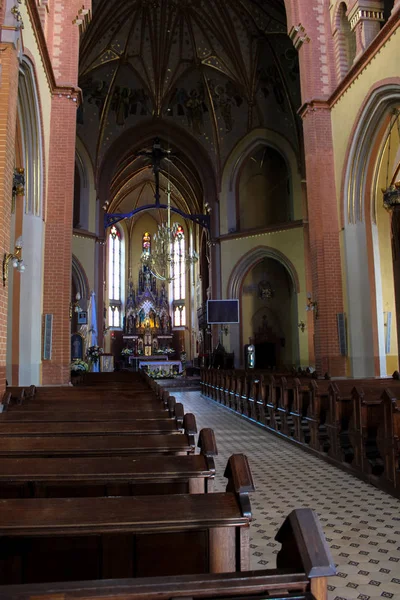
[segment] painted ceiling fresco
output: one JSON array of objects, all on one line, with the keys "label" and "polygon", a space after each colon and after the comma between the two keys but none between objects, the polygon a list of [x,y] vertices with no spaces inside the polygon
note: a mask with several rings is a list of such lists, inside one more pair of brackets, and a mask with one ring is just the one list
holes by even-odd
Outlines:
[{"label": "painted ceiling fresco", "polygon": [[231,150],[244,135],[256,127],[268,127],[282,133],[297,150],[300,146],[300,127],[297,114],[300,103],[297,54],[286,33],[286,20],[283,0],[114,0],[98,0],[94,2],[92,22],[81,43],[80,82],[85,100],[78,113],[78,134],[85,144],[96,167],[100,168],[106,152],[122,132],[150,119],[162,119],[184,128],[200,142],[209,154],[218,175]]}]

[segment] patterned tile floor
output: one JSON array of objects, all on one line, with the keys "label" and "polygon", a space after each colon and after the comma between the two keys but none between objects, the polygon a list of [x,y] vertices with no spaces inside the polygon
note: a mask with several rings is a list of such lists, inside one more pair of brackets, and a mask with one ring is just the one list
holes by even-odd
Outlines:
[{"label": "patterned tile floor", "polygon": [[310,507],[317,511],[337,567],[338,575],[329,580],[329,600],[375,600],[382,598],[400,599],[400,501],[309,454],[278,438],[213,401],[202,398],[199,392],[175,392],[176,400],[184,404],[186,412],[193,412],[196,416],[198,428],[211,427],[215,431],[219,454],[217,461],[216,491],[223,491],[226,481],[223,474],[227,460],[232,453],[245,453],[249,460],[257,490],[251,497],[254,518],[251,535],[252,568],[274,568],[279,545],[273,539],[288,512],[295,508]]}]

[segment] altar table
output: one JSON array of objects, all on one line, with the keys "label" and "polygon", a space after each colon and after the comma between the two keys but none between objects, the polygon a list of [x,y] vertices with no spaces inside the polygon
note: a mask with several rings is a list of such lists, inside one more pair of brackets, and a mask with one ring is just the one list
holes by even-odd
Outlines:
[{"label": "altar table", "polygon": [[129,356],[128,362],[129,361],[129,366],[133,366],[134,371],[137,372],[140,368],[140,363],[144,360],[147,362],[163,361],[164,362],[168,360],[168,356],[159,354],[160,355],[144,356],[145,355],[139,356]]},{"label": "altar table", "polygon": [[167,377],[168,374],[175,375],[182,372],[182,365],[181,361],[139,361],[139,369],[143,369],[147,371],[151,371],[160,372],[161,370],[165,372]]}]

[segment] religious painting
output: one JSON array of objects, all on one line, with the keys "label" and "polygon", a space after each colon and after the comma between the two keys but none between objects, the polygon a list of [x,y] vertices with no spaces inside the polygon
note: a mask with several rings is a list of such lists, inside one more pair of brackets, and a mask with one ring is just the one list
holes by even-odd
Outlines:
[{"label": "religious painting", "polygon": [[188,125],[196,135],[202,135],[204,132],[204,114],[208,112],[208,108],[205,101],[204,85],[200,82],[196,86],[190,87],[186,85],[176,89],[169,101],[167,111],[168,116],[177,116],[179,117],[186,116]]},{"label": "religious painting", "polygon": [[234,112],[234,108],[240,108],[244,102],[243,97],[235,85],[231,81],[221,82],[217,81],[214,79],[210,79],[209,84],[212,96],[215,111],[220,114],[223,120],[226,133],[230,133],[233,129],[235,121],[233,114]]},{"label": "religious painting", "polygon": [[79,359],[83,359],[84,353],[84,341],[82,335],[78,333],[76,333],[71,335],[71,358],[72,360]]},{"label": "religious painting", "polygon": [[111,354],[104,354],[100,356],[100,371],[103,372],[113,372],[114,370],[114,356]]},{"label": "religious painting", "polygon": [[87,313],[86,311],[82,311],[78,313],[78,324],[85,325],[87,325],[88,322]]},{"label": "religious painting", "polygon": [[[141,87],[121,85],[117,84],[110,89],[110,84],[102,79],[94,79],[90,77],[83,82],[83,93],[85,101],[89,105],[93,105],[97,107],[97,114],[99,121],[100,119],[109,93],[111,93],[110,112],[114,115],[115,123],[119,126],[124,126],[127,120],[132,116],[146,116],[151,114],[150,98],[146,91]],[[84,124],[84,116],[85,108],[78,116],[78,124]],[[118,78],[122,81],[128,81],[132,79],[131,74],[130,77]],[[101,72],[97,75],[101,78]]]}]

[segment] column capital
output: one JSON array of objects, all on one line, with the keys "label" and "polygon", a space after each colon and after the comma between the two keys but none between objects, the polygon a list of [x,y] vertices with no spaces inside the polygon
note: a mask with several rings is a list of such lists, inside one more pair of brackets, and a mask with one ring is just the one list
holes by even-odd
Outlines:
[{"label": "column capital", "polygon": [[360,21],[369,21],[384,22],[384,16],[383,3],[379,0],[356,0],[348,15],[351,28],[354,30]]},{"label": "column capital", "polygon": [[356,42],[357,48],[355,61],[357,60],[370,44],[379,32],[381,24],[385,19],[384,17],[383,2],[379,0],[356,0],[348,15],[351,28],[356,34]]}]

